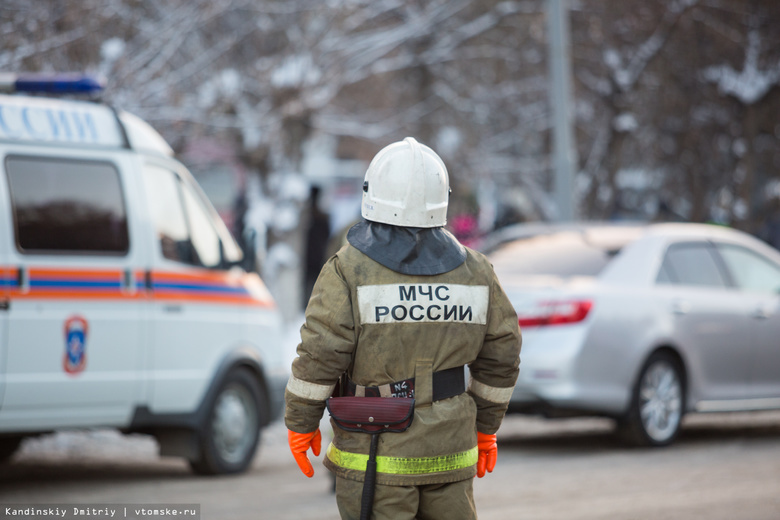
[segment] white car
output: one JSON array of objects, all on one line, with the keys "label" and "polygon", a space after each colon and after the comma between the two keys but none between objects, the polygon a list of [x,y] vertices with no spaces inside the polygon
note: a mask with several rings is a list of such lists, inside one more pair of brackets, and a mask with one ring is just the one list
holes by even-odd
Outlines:
[{"label": "white car", "polygon": [[689,412],[714,412],[780,409],[780,252],[751,236],[725,227],[700,224],[604,224],[554,225],[520,225],[504,231],[486,251],[506,292],[516,308],[523,337],[520,373],[510,405],[510,411],[561,415],[597,415],[615,418],[621,433],[634,444],[669,445],[678,433],[683,415]]}]

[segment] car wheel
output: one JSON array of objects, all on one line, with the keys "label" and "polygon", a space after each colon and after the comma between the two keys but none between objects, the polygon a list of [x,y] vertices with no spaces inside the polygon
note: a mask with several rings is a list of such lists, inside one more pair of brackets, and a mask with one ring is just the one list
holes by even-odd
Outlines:
[{"label": "car wheel", "polygon": [[4,463],[8,461],[18,449],[24,437],[18,436],[12,436],[10,437],[0,437],[0,463]]},{"label": "car wheel", "polygon": [[622,437],[632,444],[646,446],[664,446],[670,444],[679,432],[684,411],[684,383],[682,367],[676,357],[664,352],[657,352],[650,357],[645,364],[633,389],[632,400],[628,413],[619,423],[619,431]]},{"label": "car wheel", "polygon": [[191,468],[198,474],[220,474],[237,473],[245,471],[252,461],[260,438],[260,420],[265,402],[262,398],[259,386],[254,377],[247,370],[233,370],[226,378],[221,385],[207,413],[205,423],[198,432],[199,459],[190,461]]}]

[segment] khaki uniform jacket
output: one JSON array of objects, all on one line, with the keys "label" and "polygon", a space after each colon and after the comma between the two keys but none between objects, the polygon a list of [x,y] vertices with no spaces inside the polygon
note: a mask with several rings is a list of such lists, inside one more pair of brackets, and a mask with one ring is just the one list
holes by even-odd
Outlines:
[{"label": "khaki uniform jacket", "polygon": [[[300,343],[286,392],[285,425],[291,430],[302,434],[317,429],[329,396],[342,373],[349,369],[349,379],[362,386],[377,386],[414,377],[416,403],[412,427],[404,433],[381,433],[377,456],[398,460],[415,459],[415,471],[383,473],[380,461],[377,483],[388,485],[420,485],[460,481],[475,476],[477,433],[495,434],[503,418],[518,374],[521,339],[516,313],[497,280],[491,265],[483,255],[468,249],[465,263],[447,273],[430,276],[410,276],[391,271],[348,244],[329,260],[320,273],[307,308]],[[343,431],[334,424],[334,439],[326,454],[325,465],[338,476],[361,481],[365,472],[345,462],[356,454],[363,456],[369,452],[370,434]],[[471,376],[467,393],[432,403],[432,373],[466,364]]]}]

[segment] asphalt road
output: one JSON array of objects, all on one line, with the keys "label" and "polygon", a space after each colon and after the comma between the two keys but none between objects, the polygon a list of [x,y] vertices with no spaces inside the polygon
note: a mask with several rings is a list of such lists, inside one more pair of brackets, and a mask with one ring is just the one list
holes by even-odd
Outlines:
[{"label": "asphalt road", "polygon": [[[662,449],[634,449],[618,444],[612,436],[609,422],[595,419],[555,421],[509,416],[499,432],[499,459],[495,472],[475,481],[475,497],[481,520],[518,519],[541,520],[665,519],[684,520],[780,520],[780,412],[767,413],[696,416],[688,418],[682,435],[673,446]],[[0,506],[11,504],[199,504],[203,520],[312,519],[339,520],[328,472],[316,462],[314,479],[306,479],[298,470],[286,447],[286,429],[278,422],[265,432],[259,455],[247,475],[211,478],[192,475],[183,460],[157,458],[157,443],[145,436],[121,436],[112,430],[60,433],[27,441],[10,463],[0,467]]]}]

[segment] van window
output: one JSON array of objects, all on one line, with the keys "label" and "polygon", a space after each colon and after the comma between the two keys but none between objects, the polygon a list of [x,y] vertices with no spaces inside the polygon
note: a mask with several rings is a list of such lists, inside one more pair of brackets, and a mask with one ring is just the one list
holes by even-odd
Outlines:
[{"label": "van window", "polygon": [[125,204],[118,172],[114,165],[99,161],[9,156],[5,163],[12,202],[16,244],[21,253],[80,253],[123,254],[129,251],[129,237]]},{"label": "van window", "polygon": [[219,266],[221,260],[219,236],[211,220],[189,186],[182,184],[182,189],[185,206],[190,225],[193,246],[196,254],[201,264],[206,267],[215,267]]},{"label": "van window", "polygon": [[241,251],[226,229],[220,228],[221,222],[215,220],[218,216],[210,214],[205,203],[198,193],[175,173],[167,169],[152,165],[147,165],[144,170],[144,184],[151,214],[155,226],[163,257],[175,261],[208,268],[219,268],[224,261],[233,262],[241,260]]},{"label": "van window", "polygon": [[149,165],[144,168],[144,183],[149,210],[156,229],[157,236],[163,257],[167,259],[188,264],[195,264],[192,247],[180,193],[178,177],[172,171],[162,168]]}]

